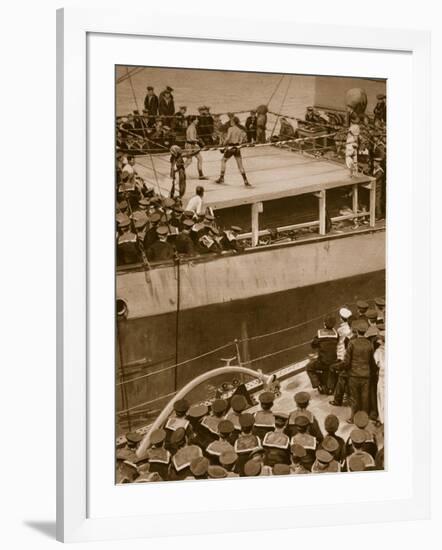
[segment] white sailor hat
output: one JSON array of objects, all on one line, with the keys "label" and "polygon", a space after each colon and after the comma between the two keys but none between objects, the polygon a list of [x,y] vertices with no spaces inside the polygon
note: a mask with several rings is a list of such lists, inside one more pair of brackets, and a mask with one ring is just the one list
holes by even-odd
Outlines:
[{"label": "white sailor hat", "polygon": [[339,315],[344,319],[348,319],[350,316],[351,318],[352,313],[348,308],[344,307],[343,307],[339,310]]}]

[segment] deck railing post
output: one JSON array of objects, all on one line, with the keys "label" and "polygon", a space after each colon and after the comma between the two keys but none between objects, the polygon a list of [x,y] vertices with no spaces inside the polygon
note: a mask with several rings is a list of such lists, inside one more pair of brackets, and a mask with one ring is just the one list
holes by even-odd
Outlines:
[{"label": "deck railing post", "polygon": [[358,211],[358,205],[359,207],[358,200],[358,184],[354,184],[352,187],[352,206],[353,214],[357,215]]},{"label": "deck railing post", "polygon": [[319,235],[325,235],[326,233],[326,190],[321,190],[313,194],[319,199]]},{"label": "deck railing post", "polygon": [[376,222],[376,183],[373,178],[369,183],[363,185],[363,187],[369,190],[369,223],[370,227],[374,227]]},{"label": "deck railing post", "polygon": [[256,203],[252,203],[251,208],[251,220],[252,246],[255,247],[258,245],[259,239],[259,215],[263,210],[263,202],[258,202]]}]

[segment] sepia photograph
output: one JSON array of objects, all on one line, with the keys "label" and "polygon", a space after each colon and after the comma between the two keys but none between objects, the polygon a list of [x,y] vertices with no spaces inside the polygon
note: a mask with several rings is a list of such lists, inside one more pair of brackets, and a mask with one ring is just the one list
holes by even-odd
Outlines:
[{"label": "sepia photograph", "polygon": [[115,278],[116,307],[115,392],[115,484],[330,473],[341,475],[383,470],[387,467],[385,428],[387,424],[385,366],[386,327],[387,83],[385,79],[209,70],[205,69],[116,65],[115,70]]}]

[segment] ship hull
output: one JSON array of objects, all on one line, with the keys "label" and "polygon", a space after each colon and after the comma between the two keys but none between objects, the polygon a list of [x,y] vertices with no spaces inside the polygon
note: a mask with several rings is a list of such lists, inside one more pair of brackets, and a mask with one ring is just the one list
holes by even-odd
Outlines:
[{"label": "ship hull", "polygon": [[[117,411],[133,407],[141,403],[150,403],[131,411],[133,426],[144,425],[165,403],[161,396],[169,395],[203,372],[222,365],[221,359],[239,354],[242,361],[269,373],[305,357],[311,350],[308,342],[321,324],[321,316],[345,304],[352,306],[357,299],[370,299],[385,294],[385,230],[365,230],[351,235],[337,236],[264,249],[242,254],[186,263],[180,266],[178,297],[177,266],[170,265],[151,269],[148,278],[143,270],[122,272],[117,275],[117,297],[124,300],[128,308],[127,318],[118,322],[118,381],[139,378],[117,388]],[[174,368],[167,368],[226,344],[222,350]],[[195,394],[194,398],[207,398],[208,390],[207,386]],[[271,332],[269,336],[254,338]],[[120,426],[125,423],[122,416]]]}]

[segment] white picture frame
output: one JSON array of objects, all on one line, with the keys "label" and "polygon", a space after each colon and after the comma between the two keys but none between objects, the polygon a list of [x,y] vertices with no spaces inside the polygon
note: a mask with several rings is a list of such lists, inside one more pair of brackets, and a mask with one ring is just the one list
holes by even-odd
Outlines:
[{"label": "white picture frame", "polygon": [[[65,542],[219,532],[224,524],[231,531],[349,523],[427,518],[429,514],[429,424],[418,420],[429,416],[429,238],[430,175],[429,166],[429,32],[295,24],[287,19],[282,21],[271,15],[262,20],[253,15],[253,24],[232,18],[214,19],[209,16],[172,18],[157,13],[153,18],[143,12],[68,8],[57,12],[58,123],[58,198],[57,439],[57,539]],[[403,150],[409,153],[403,174],[389,155],[389,174],[408,183],[397,192],[398,200],[389,213],[388,250],[390,303],[402,308],[400,312],[390,311],[390,319],[398,317],[397,332],[391,330],[390,358],[393,352],[403,367],[403,388],[390,415],[391,423],[400,431],[402,414],[407,425],[401,435],[411,432],[407,441],[411,450],[404,459],[405,465],[389,497],[351,500],[331,499],[318,503],[322,486],[332,493],[336,479],[309,480],[312,499],[308,504],[296,502],[270,506],[258,499],[264,483],[266,493],[284,494],[290,479],[243,480],[253,498],[248,501],[240,498],[245,488],[234,481],[216,484],[221,504],[216,510],[204,506],[204,484],[153,484],[116,488],[97,450],[96,426],[102,412],[96,410],[113,401],[113,365],[110,379],[101,384],[96,355],[104,347],[106,327],[112,329],[114,302],[101,302],[97,286],[100,276],[91,270],[91,255],[96,258],[102,212],[96,210],[98,196],[102,197],[103,210],[113,204],[113,194],[108,199],[90,185],[97,173],[86,150],[94,141],[94,91],[90,88],[91,68],[94,64],[91,39],[98,36],[128,43],[132,40],[204,40],[204,44],[233,50],[256,44],[268,49],[308,48],[332,55],[342,52],[407,56],[409,88],[395,91],[405,103],[389,119],[389,152],[403,138]],[[101,472],[113,496],[124,504],[120,511],[104,506],[99,497],[103,486],[96,482],[97,472]],[[150,491],[154,499],[164,500],[164,511],[148,510],[146,506],[127,508],[127,504],[140,500],[141,491]],[[109,160],[109,167],[102,166],[104,175],[113,173],[113,159],[104,145],[96,156]],[[186,496],[194,511],[173,508],[172,502],[175,496]],[[395,130],[394,124],[408,108],[410,120]],[[377,475],[386,486],[395,473],[394,469]],[[106,315],[101,336],[97,324],[97,311]],[[108,412],[109,426],[103,431],[108,434],[114,419],[111,407]],[[406,216],[411,203],[414,207],[413,219]],[[351,482],[364,484],[363,476],[356,476]],[[97,402],[97,386],[105,397]],[[394,230],[401,224],[406,225],[407,231]],[[390,427],[391,445],[395,445],[394,433]],[[114,445],[107,440],[99,448]],[[103,493],[102,500],[113,500]],[[113,254],[113,246],[104,248]]]}]

